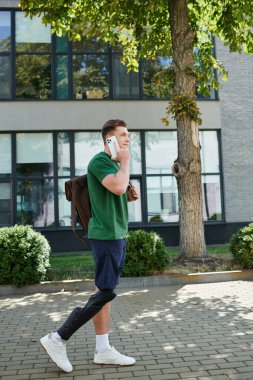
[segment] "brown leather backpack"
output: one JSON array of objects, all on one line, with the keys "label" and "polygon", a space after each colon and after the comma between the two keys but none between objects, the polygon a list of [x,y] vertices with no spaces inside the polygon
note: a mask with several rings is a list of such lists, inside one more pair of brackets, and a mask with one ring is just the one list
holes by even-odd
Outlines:
[{"label": "brown leather backpack", "polygon": [[[72,230],[77,237],[87,246],[88,223],[91,216],[91,208],[89,195],[88,190],[88,186],[87,175],[82,175],[69,180],[65,182],[65,189],[66,199],[71,202],[71,222]],[[85,233],[82,237],[76,230],[76,215]]]}]

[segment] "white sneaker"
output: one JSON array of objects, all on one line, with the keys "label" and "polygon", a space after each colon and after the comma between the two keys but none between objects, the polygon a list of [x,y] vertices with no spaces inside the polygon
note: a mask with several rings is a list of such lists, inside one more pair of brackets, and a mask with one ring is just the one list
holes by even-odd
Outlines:
[{"label": "white sneaker", "polygon": [[73,368],[67,356],[66,349],[66,343],[61,340],[52,339],[52,332],[49,333],[49,334],[45,336],[40,339],[40,342],[42,346],[55,364],[61,369],[65,372],[70,372],[74,369]]},{"label": "white sneaker", "polygon": [[111,364],[123,366],[130,366],[136,363],[136,360],[132,357],[127,356],[120,353],[113,347],[111,347],[102,353],[95,352],[94,357],[94,363],[97,364]]}]

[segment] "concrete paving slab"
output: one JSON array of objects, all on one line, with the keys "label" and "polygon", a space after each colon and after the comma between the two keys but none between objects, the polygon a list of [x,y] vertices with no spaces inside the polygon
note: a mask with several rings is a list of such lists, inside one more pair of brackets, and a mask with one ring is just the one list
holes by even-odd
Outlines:
[{"label": "concrete paving slab", "polygon": [[0,380],[33,379],[47,380],[61,378],[68,380],[118,380],[122,379],[151,380],[168,380],[172,379],[203,380],[209,379],[222,380],[253,379],[253,281],[233,281],[226,282],[169,286],[147,287],[119,289],[117,298],[113,301],[110,334],[110,341],[118,350],[135,357],[137,361],[136,365],[130,367],[98,366],[93,364],[93,355],[95,343],[95,334],[91,321],[79,330],[68,342],[68,354],[74,368],[73,372],[66,374],[60,371],[51,361],[40,347],[39,338],[50,330],[55,330],[75,307],[84,305],[92,292],[89,290],[83,291],[0,296]]}]

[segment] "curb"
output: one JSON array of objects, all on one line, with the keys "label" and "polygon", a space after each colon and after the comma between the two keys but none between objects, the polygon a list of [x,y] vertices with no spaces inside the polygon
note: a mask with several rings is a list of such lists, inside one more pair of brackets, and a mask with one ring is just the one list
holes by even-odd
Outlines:
[{"label": "curb", "polygon": [[[214,272],[182,274],[173,274],[161,276],[138,277],[126,278],[121,278],[118,289],[135,288],[142,288],[158,286],[170,286],[177,285],[198,284],[222,282],[233,281],[253,281],[253,270],[238,270],[234,271]],[[30,285],[19,288],[11,285],[0,285],[0,296],[13,295],[23,295],[39,293],[51,293],[77,291],[94,291],[94,280],[66,280],[64,281],[48,281],[39,283],[34,285]]]}]

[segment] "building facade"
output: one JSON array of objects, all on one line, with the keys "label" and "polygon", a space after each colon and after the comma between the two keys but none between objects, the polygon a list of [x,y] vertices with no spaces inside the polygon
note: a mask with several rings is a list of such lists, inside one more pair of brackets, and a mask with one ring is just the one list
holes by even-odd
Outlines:
[{"label": "building facade", "polygon": [[[116,118],[125,120],[131,133],[131,180],[141,189],[141,200],[129,205],[130,222],[129,229],[140,228],[156,231],[163,236],[167,245],[179,245],[178,200],[176,181],[172,174],[171,167],[177,156],[177,139],[175,122],[171,121],[169,128],[164,127],[160,120],[164,116],[168,97],[168,90],[166,86],[166,71],[171,63],[169,58],[158,58],[155,62],[141,61],[139,73],[128,73],[120,61],[121,53],[119,49],[110,47],[100,41],[86,40],[76,43],[51,35],[50,26],[45,27],[37,17],[30,20],[18,8],[18,1],[0,1],[0,227],[16,224],[29,224],[43,233],[49,240],[54,251],[65,251],[83,249],[82,245],[71,232],[71,209],[64,192],[64,183],[71,177],[85,173],[90,159],[95,153],[104,149],[99,131],[106,120]],[[216,54],[230,72],[230,78],[218,95],[214,91],[209,98],[199,98],[198,102],[202,115],[203,123],[200,129],[203,201],[206,238],[208,244],[225,244],[233,232],[253,219],[253,178],[252,174],[253,132],[252,128],[253,110],[251,93],[253,82],[253,58],[229,53],[220,41],[216,41]]]}]

